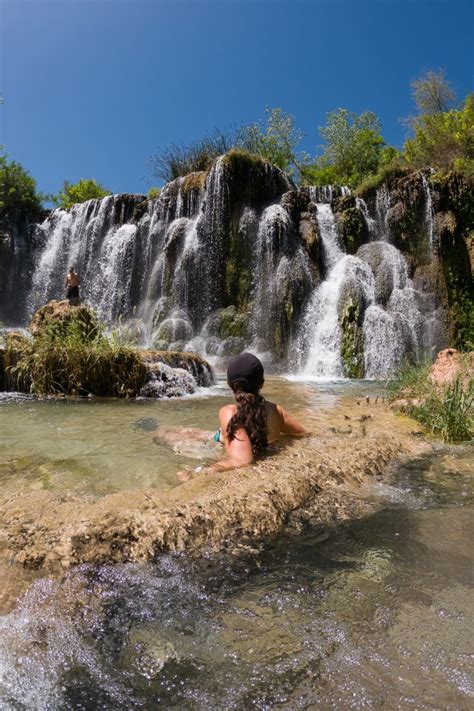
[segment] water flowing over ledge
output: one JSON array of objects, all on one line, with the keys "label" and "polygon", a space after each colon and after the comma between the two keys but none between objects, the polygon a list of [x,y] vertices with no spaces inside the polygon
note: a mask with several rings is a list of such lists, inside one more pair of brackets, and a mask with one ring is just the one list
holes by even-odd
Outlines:
[{"label": "water flowing over ledge", "polygon": [[383,377],[407,358],[415,361],[463,338],[461,323],[471,288],[467,211],[460,210],[469,187],[455,174],[443,181],[422,172],[397,177],[359,197],[342,187],[295,188],[279,169],[244,154],[231,153],[218,159],[208,173],[194,173],[165,185],[158,199],[148,200],[143,195],[117,195],[77,205],[67,211],[57,210],[34,230],[28,246],[14,251],[11,275],[24,271],[23,282],[27,287],[23,306],[12,280],[4,283],[3,320],[18,323],[47,299],[60,297],[64,272],[71,262],[81,272],[84,298],[106,322],[117,325],[138,338],[143,346],[163,350],[193,350],[219,367],[231,355],[248,348],[259,354],[267,364],[315,377]]}]

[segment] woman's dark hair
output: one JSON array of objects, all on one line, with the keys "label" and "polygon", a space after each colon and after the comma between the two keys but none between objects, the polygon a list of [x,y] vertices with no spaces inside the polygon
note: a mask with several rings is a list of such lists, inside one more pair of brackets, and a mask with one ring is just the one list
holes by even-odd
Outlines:
[{"label": "woman's dark hair", "polygon": [[237,407],[237,411],[228,422],[226,435],[230,443],[236,438],[236,431],[241,428],[245,429],[249,437],[254,453],[266,448],[268,443],[267,409],[264,398],[259,393],[264,381],[263,374],[263,367],[256,357],[247,353],[243,353],[232,360],[229,365],[228,372],[228,383],[234,393]]}]

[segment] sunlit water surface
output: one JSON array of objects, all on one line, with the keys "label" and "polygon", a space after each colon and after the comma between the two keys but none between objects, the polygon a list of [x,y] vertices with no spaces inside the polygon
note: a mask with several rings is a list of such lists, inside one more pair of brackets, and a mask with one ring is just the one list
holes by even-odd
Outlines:
[{"label": "sunlit water surface", "polygon": [[[194,458],[206,460],[216,455],[216,447],[210,439],[207,446],[172,447],[154,437],[162,426],[191,427],[215,431],[218,426],[218,412],[220,407],[231,400],[231,394],[223,379],[219,378],[215,386],[206,390],[202,389],[194,396],[170,400],[120,400],[114,399],[74,400],[37,400],[10,394],[0,394],[0,481],[4,493],[44,489],[58,493],[80,495],[95,498],[124,489],[154,487],[164,490],[180,484],[175,474]],[[319,410],[334,407],[342,395],[363,392],[375,386],[369,384],[325,383],[315,387],[274,377],[265,384],[264,393],[268,399],[275,400],[304,419],[316,416]]]},{"label": "sunlit water surface", "polygon": [[[59,580],[36,580],[11,613],[0,618],[0,697],[3,709],[260,709],[365,708],[468,709],[474,704],[472,628],[474,623],[472,542],[474,531],[472,471],[473,445],[443,449],[394,469],[390,478],[364,493],[383,506],[369,517],[340,526],[323,542],[319,533],[279,541],[256,558],[189,561],[186,557],[164,557],[152,565],[80,566]],[[109,486],[130,486],[129,465],[145,485],[156,474],[159,452],[150,441],[145,418],[209,428],[224,394],[215,393],[207,400],[161,403],[19,403],[2,422],[8,434],[10,451],[49,460],[52,452],[41,440],[49,430],[59,445],[54,461],[79,460]],[[338,392],[331,385],[315,394],[313,404],[327,405]],[[306,393],[292,402],[304,412],[312,397]],[[14,423],[20,420],[26,429],[13,441]],[[291,390],[277,393],[291,402]],[[172,486],[175,461],[166,482]],[[127,450],[130,464],[120,463]]]}]

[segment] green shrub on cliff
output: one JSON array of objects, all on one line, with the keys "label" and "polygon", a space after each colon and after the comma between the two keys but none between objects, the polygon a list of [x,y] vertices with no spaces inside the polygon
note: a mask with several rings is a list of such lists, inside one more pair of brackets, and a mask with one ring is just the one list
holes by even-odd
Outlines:
[{"label": "green shrub on cliff", "polygon": [[469,176],[474,177],[474,94],[469,94],[460,109],[452,109],[448,111],[421,115],[412,121],[414,136],[405,142],[403,156],[406,163],[413,168],[432,167],[436,169],[447,170],[452,169],[460,171]]},{"label": "green shrub on cliff", "polygon": [[5,357],[9,382],[20,390],[38,394],[56,394],[85,395],[89,393],[107,396],[122,396],[135,394],[144,384],[146,377],[146,369],[138,353],[135,349],[112,342],[105,336],[103,327],[93,312],[85,307],[71,307],[66,318],[44,320],[34,338],[7,338]]},{"label": "green shrub on cliff", "polygon": [[308,163],[300,168],[302,180],[305,184],[322,185],[334,183],[355,187],[367,176],[376,174],[380,165],[391,161],[396,152],[393,148],[386,147],[381,132],[380,122],[375,113],[368,111],[364,112],[359,115],[344,108],[340,108],[327,114],[326,126],[318,127],[324,142],[322,147],[323,153],[312,163]]},{"label": "green shrub on cliff", "polygon": [[233,134],[226,134],[216,129],[212,134],[187,145],[172,144],[164,148],[151,158],[152,175],[166,183],[194,172],[208,171],[216,159],[230,150],[236,144]]},{"label": "green shrub on cliff", "polygon": [[237,133],[236,146],[271,163],[287,173],[292,174],[295,168],[300,171],[300,165],[296,153],[297,147],[303,139],[303,133],[297,128],[294,116],[287,114],[279,107],[265,109],[266,123],[259,122],[242,127]]},{"label": "green shrub on cliff", "polygon": [[216,129],[212,134],[187,145],[172,144],[151,158],[153,176],[167,182],[191,173],[209,170],[216,159],[234,149],[241,150],[258,157],[275,165],[289,174],[300,168],[295,151],[304,136],[296,127],[294,117],[285,113],[280,107],[265,109],[265,120],[223,132]]},{"label": "green shrub on cliff", "polygon": [[56,196],[51,197],[52,202],[58,207],[65,210],[71,208],[74,204],[86,202],[91,199],[99,199],[107,196],[112,193],[93,179],[80,179],[75,185],[65,180],[62,191]]}]

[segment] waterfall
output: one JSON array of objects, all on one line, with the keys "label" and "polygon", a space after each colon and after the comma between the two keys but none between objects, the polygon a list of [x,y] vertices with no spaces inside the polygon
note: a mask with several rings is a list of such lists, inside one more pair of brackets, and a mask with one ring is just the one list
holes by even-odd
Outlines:
[{"label": "waterfall", "polygon": [[386,184],[385,183],[377,189],[376,192],[375,208],[376,206],[375,227],[376,235],[378,239],[388,239],[389,235],[389,230],[387,222],[387,214],[391,204],[390,197],[390,193]]},{"label": "waterfall", "polygon": [[341,258],[343,254],[340,243],[335,219],[330,204],[317,203],[317,221],[319,226],[325,264],[327,270],[331,270]]},{"label": "waterfall", "polygon": [[383,377],[392,371],[400,364],[404,351],[400,328],[393,316],[381,307],[373,304],[367,309],[364,320],[364,366],[365,376],[370,379]]},{"label": "waterfall", "polygon": [[[315,290],[305,311],[297,341],[300,373],[306,377],[327,378],[339,378],[344,376],[345,368],[342,355],[343,321],[344,308],[348,303],[356,315],[352,325],[353,333],[361,335],[351,343],[356,348],[359,341],[365,378],[378,378],[388,376],[407,356],[417,360],[431,348],[436,339],[432,334],[436,317],[429,295],[417,290],[408,275],[407,263],[401,252],[388,242],[389,237],[386,216],[390,203],[390,196],[385,186],[377,190],[375,203],[376,217],[370,215],[366,203],[359,199],[355,203],[362,212],[372,238],[379,238],[360,247],[355,257],[346,255],[343,251],[338,234],[337,221],[330,202],[318,203],[316,216],[319,227],[323,259],[327,277]],[[331,195],[321,190],[310,189],[312,199]]]},{"label": "waterfall", "polygon": [[259,223],[256,243],[253,288],[253,296],[254,306],[251,319],[253,328],[252,348],[267,360],[272,358],[264,351],[270,346],[274,351],[280,345],[272,335],[277,323],[280,327],[278,333],[290,326],[284,322],[289,310],[300,292],[307,295],[312,291],[313,283],[308,256],[296,239],[290,216],[281,205],[271,205],[263,211]]},{"label": "waterfall", "polygon": [[369,233],[370,239],[375,240],[378,238],[378,231],[377,220],[370,215],[368,207],[365,201],[361,197],[356,197],[356,205],[362,213]]},{"label": "waterfall", "polygon": [[122,224],[134,201],[129,201],[129,205],[124,204],[120,196],[112,196],[99,200],[93,200],[73,206],[70,211],[57,210],[38,228],[37,237],[45,246],[39,258],[34,272],[30,297],[31,312],[50,299],[64,298],[63,282],[68,266],[74,265],[81,277],[83,297],[92,304],[102,319],[110,323],[130,308],[130,293],[132,277],[132,266],[136,249],[134,238],[136,227],[130,224]]},{"label": "waterfall", "polygon": [[434,213],[431,192],[427,179],[424,173],[421,173],[422,186],[424,194],[425,210],[425,222],[429,247],[430,254],[433,254],[434,240]]},{"label": "waterfall", "polygon": [[[69,211],[55,210],[36,230],[31,259],[34,264],[28,298],[30,314],[46,301],[64,296],[63,280],[68,267],[73,263],[81,278],[81,297],[95,309],[103,321],[136,336],[142,346],[168,350],[194,350],[219,365],[231,355],[250,348],[261,355],[267,363],[297,366],[305,376],[341,378],[347,370],[348,343],[368,377],[382,377],[408,356],[415,359],[440,342],[441,316],[422,280],[411,282],[404,255],[391,243],[386,220],[393,196],[385,185],[378,188],[373,198],[353,197],[347,187],[329,186],[294,188],[278,168],[241,157],[222,156],[207,173],[194,173],[166,184],[157,199],[148,200],[142,195],[115,195],[73,206]],[[358,210],[365,220],[370,240],[354,254],[346,255],[344,241],[348,235],[340,227],[344,210]],[[417,203],[432,243],[434,232],[433,206],[428,181],[422,176],[425,201]]]},{"label": "waterfall", "polygon": [[[300,331],[298,348],[300,355],[300,366],[304,375],[314,377],[340,378],[344,375],[340,349],[341,341],[341,331],[339,309],[339,302],[344,284],[352,280],[363,287],[364,292],[369,291],[371,299],[373,277],[358,258],[345,255],[341,247],[335,217],[329,203],[317,203],[316,219],[318,223],[327,277],[315,291],[308,305]],[[311,192],[313,199],[321,193]]]}]

